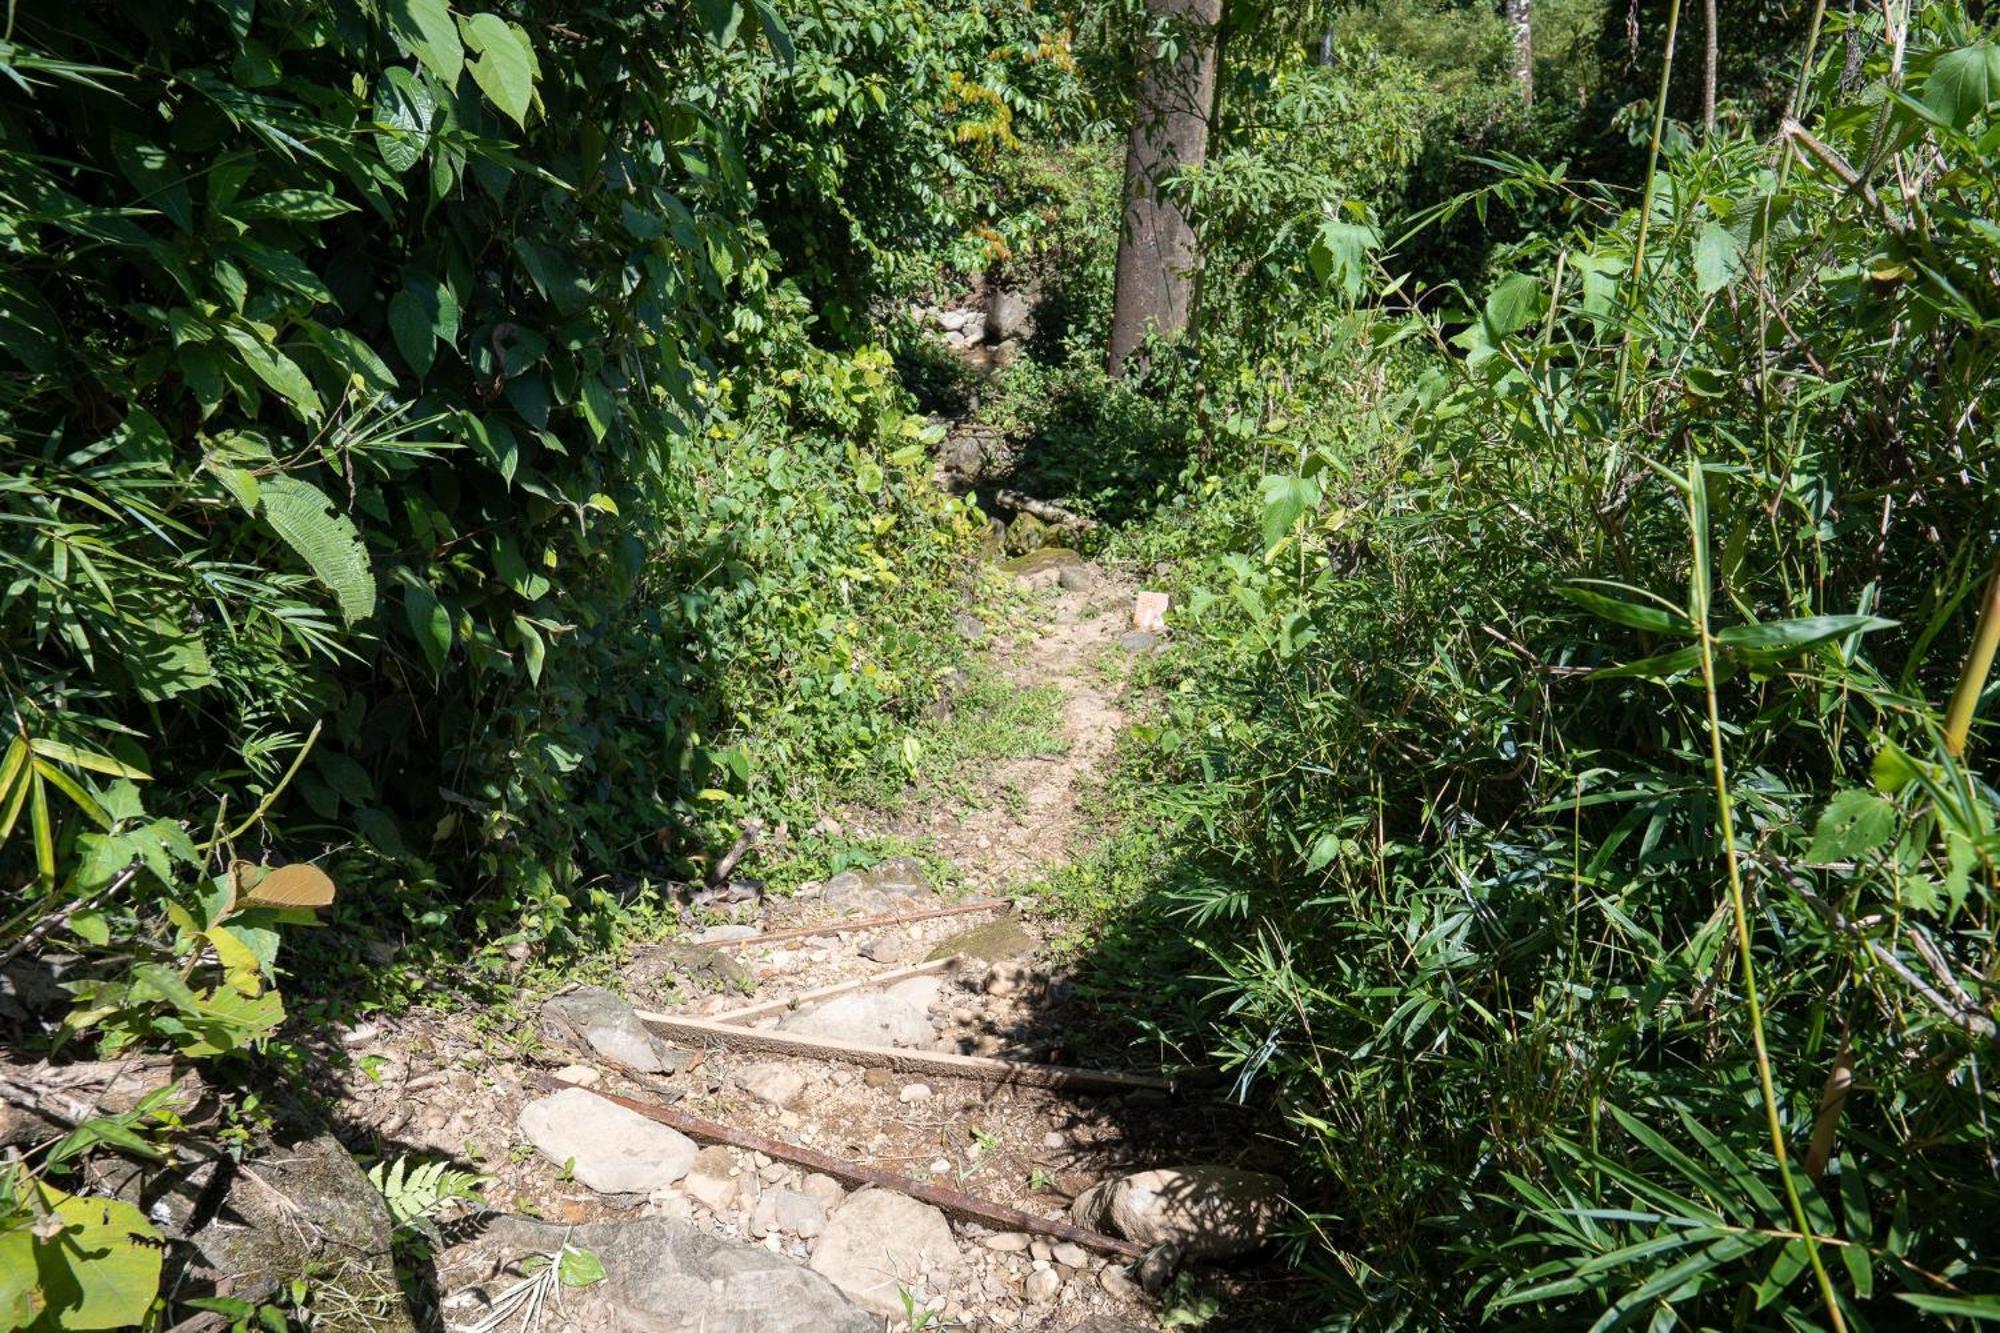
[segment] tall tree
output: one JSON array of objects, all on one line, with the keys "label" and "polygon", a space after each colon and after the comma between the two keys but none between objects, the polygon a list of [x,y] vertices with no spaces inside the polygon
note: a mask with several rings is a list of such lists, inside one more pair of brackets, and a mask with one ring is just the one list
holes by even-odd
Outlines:
[{"label": "tall tree", "polygon": [[1512,35],[1514,49],[1513,72],[1524,104],[1532,104],[1534,79],[1531,0],[1505,0],[1505,18]]},{"label": "tall tree", "polygon": [[1150,331],[1174,337],[1188,330],[1195,293],[1199,256],[1193,229],[1178,205],[1162,193],[1161,184],[1181,168],[1204,161],[1215,99],[1218,33],[1224,0],[1148,0],[1148,14],[1162,34],[1144,42],[1134,118],[1125,165],[1125,205],[1117,258],[1115,297],[1108,355],[1109,368],[1117,374]]}]

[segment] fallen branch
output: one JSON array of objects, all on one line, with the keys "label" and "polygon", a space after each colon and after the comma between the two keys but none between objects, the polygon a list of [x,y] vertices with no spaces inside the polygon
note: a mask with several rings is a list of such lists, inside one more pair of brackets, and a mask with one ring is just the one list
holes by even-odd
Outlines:
[{"label": "fallen branch", "polygon": [[1049,502],[1035,499],[1017,491],[1003,489],[995,491],[994,500],[1003,507],[1028,514],[1049,523],[1071,527],[1081,531],[1093,531],[1099,526],[1096,521]]},{"label": "fallen branch", "polygon": [[886,986],[948,969],[959,961],[958,954],[876,975],[813,989],[787,998],[774,1000],[714,1015],[709,1021],[720,1023],[743,1024],[805,1004],[853,991]]},{"label": "fallen branch", "polygon": [[753,818],[744,819],[741,833],[729,849],[711,868],[705,879],[710,886],[717,886],[725,882],[743,856],[762,839],[764,832],[763,821]]},{"label": "fallen branch", "polygon": [[986,911],[1010,907],[1011,901],[1004,899],[983,899],[975,902],[902,914],[889,914],[868,918],[835,921],[821,925],[793,928],[743,938],[702,941],[702,947],[717,949],[731,949],[787,940],[856,931],[978,911]]},{"label": "fallen branch", "polygon": [[920,1050],[849,1043],[785,1032],[756,1030],[727,1023],[692,1019],[639,1010],[637,1016],[654,1034],[696,1045],[717,1044],[727,1048],[833,1060],[907,1073],[970,1079],[988,1083],[1120,1091],[1139,1089],[1172,1090],[1172,1081],[1152,1076]]},{"label": "fallen branch", "polygon": [[66,925],[72,917],[82,911],[94,908],[121,890],[137,873],[136,865],[121,872],[101,890],[55,911],[24,933],[22,937],[0,954],[0,967],[4,967],[24,952],[39,945],[41,941],[56,930]]},{"label": "fallen branch", "polygon": [[[1146,1255],[1145,1247],[1057,1220],[1042,1217],[940,1186],[921,1183],[879,1168],[846,1161],[745,1129],[728,1126],[681,1111],[590,1089],[591,1094],[698,1139],[756,1152],[849,1182],[895,1191],[954,1214],[1005,1230],[1039,1234],[1135,1262]],[[536,1080],[553,1092],[570,1086],[540,1075]]]}]

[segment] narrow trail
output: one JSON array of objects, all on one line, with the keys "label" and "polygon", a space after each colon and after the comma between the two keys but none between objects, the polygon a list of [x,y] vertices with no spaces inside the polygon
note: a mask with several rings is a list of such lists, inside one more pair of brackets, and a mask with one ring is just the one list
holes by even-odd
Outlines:
[{"label": "narrow trail", "polygon": [[[850,834],[897,834],[955,866],[958,884],[942,893],[915,858],[900,857],[803,886],[754,923],[714,927],[687,943],[640,947],[603,989],[560,990],[542,1011],[539,1045],[506,1031],[525,1019],[498,1011],[382,1017],[344,1035],[354,1063],[340,1092],[342,1120],[396,1152],[442,1153],[479,1164],[496,1207],[582,1231],[604,1255],[612,1280],[556,1327],[834,1328],[748,1309],[798,1276],[789,1267],[688,1324],[641,1314],[666,1298],[644,1296],[620,1268],[653,1264],[625,1254],[635,1220],[663,1216],[822,1273],[882,1327],[1138,1331],[1159,1326],[1127,1260],[946,1214],[889,1189],[859,1189],[759,1152],[712,1143],[682,1147],[603,1099],[572,1091],[550,1096],[551,1078],[644,1102],[1042,1217],[1064,1218],[1074,1196],[1118,1173],[1175,1161],[1216,1160],[1239,1132],[1226,1110],[1183,1104],[1159,1088],[1042,1088],[922,1066],[929,1053],[1041,1064],[1128,1059],[1131,1074],[1157,1074],[1127,1054],[1133,1033],[1111,1030],[1049,956],[1045,922],[1028,912],[972,912],[867,929],[858,922],[1020,892],[1103,837],[1086,812],[1131,710],[1121,659],[1148,642],[1129,642],[1133,587],[1077,560],[1023,574],[1025,609],[985,636],[986,666],[1013,691],[1056,691],[1055,746],[987,764],[890,811],[837,811]],[[490,1218],[437,1258],[443,1327],[480,1328],[537,1224]],[[920,1067],[901,1071],[808,1053],[744,1049],[737,1038],[663,1041],[640,1025],[644,1013],[705,1023],[754,1003],[761,1012],[731,1026],[765,1037],[900,1048]],[[815,925],[829,933],[736,945],[730,938]],[[793,996],[883,978],[794,1008]]]},{"label": "narrow trail", "polygon": [[1048,599],[1036,607],[1041,622],[1026,636],[1002,638],[990,651],[990,660],[1010,685],[1022,691],[1058,690],[1060,752],[1001,760],[986,772],[960,775],[970,784],[974,798],[926,802],[912,813],[886,821],[883,831],[927,842],[980,891],[1002,892],[1076,859],[1103,837],[1082,811],[1083,798],[1102,781],[1127,716],[1124,690],[1108,668],[1129,625],[1133,590],[1126,581],[1083,565],[1074,591],[1059,584],[1038,590]]}]

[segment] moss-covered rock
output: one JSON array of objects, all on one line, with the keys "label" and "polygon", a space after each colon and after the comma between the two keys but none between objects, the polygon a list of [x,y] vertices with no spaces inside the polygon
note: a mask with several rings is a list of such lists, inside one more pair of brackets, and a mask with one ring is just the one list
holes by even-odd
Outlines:
[{"label": "moss-covered rock", "polygon": [[1005,548],[1010,555],[1021,556],[1044,548],[1049,542],[1050,526],[1034,515],[1025,512],[1016,515],[1006,529]]},{"label": "moss-covered rock", "polygon": [[1071,548],[1050,546],[1040,548],[1005,561],[1001,566],[1004,572],[1017,576],[1025,576],[1048,572],[1060,573],[1064,568],[1082,568],[1085,562],[1082,556]]},{"label": "moss-covered rock", "polygon": [[926,958],[933,960],[961,955],[989,962],[998,962],[1027,957],[1033,953],[1037,942],[1022,926],[1016,917],[1010,915],[1001,917],[953,936],[940,943]]}]

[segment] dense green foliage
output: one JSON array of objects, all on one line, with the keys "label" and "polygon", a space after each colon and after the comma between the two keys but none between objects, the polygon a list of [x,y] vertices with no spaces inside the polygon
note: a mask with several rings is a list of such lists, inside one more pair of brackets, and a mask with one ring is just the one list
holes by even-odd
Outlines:
[{"label": "dense green foliage", "polygon": [[826,3],[783,18],[768,4],[449,7],[444,0],[8,6],[0,117],[0,657],[0,857],[13,890],[0,943],[83,951],[87,981],[61,1038],[110,1050],[141,1042],[201,1059],[262,1045],[281,1020],[277,927],[300,913],[260,868],[318,861],[339,881],[337,958],[373,939],[437,942],[495,968],[510,938],[578,946],[702,866],[743,816],[803,813],[856,774],[910,763],[910,732],[963,646],[949,625],[979,526],[929,483],[928,431],[894,376],[873,315],[911,284],[1036,216],[1024,195],[1007,212],[979,182],[1029,137],[1083,113],[1066,31],[1013,4]]},{"label": "dense green foliage", "polygon": [[[1992,1086],[1996,796],[1941,738],[1995,552],[1993,133],[1995,47],[1948,6],[1930,6],[1896,34],[1867,16],[1833,22],[1804,60],[1803,136],[1666,123],[1657,179],[1600,185],[1520,161],[1490,163],[1477,193],[1441,199],[1372,169],[1423,155],[1421,93],[1382,67],[1422,53],[1369,52],[1354,69],[1278,69],[1236,146],[1182,182],[1212,219],[1201,348],[1149,387],[1199,459],[1112,548],[1174,561],[1184,646],[1152,672],[1169,706],[1135,738],[1126,839],[1058,889],[1103,920],[1094,950],[1103,984],[1126,989],[1190,975],[1155,1020],[1175,1049],[1220,1052],[1243,1094],[1282,1109],[1318,1187],[1299,1255],[1324,1277],[1322,1316],[1345,1325],[1820,1327],[1904,1327],[1918,1316],[1999,1310]],[[1485,226],[1494,266],[1472,289],[1432,288],[1366,234],[1368,221],[1415,206],[1434,226]],[[1295,115],[1306,96],[1336,100],[1347,115]],[[1389,268],[1365,284],[1355,267],[1372,250]]]},{"label": "dense green foliage", "polygon": [[[762,9],[707,35],[693,13],[452,15],[435,2],[336,15],[320,5],[198,6],[167,21],[21,11],[8,57],[21,93],[5,124],[8,563],[4,681],[17,729],[149,772],[152,812],[207,823],[218,801],[248,812],[324,723],[262,845],[294,859],[360,840],[386,861],[497,889],[501,917],[596,870],[684,870],[716,805],[755,797],[802,747],[830,766],[888,760],[942,668],[934,634],[970,524],[926,486],[922,430],[838,295],[886,290],[981,219],[968,189],[986,128],[1059,111],[1061,71],[1024,15],[826,6],[792,36]],[[88,789],[34,817],[46,883],[109,795]],[[1023,85],[989,49],[1012,40]],[[754,723],[759,754],[733,742]]]},{"label": "dense green foliage", "polygon": [[[1759,6],[1720,33],[1718,125],[1703,128],[1696,7],[1539,2],[1533,104],[1510,81],[1510,34],[1491,6],[1432,0],[1232,9],[1212,155],[1173,180],[1204,251],[1198,333],[1123,380],[1103,372],[1136,4],[1054,13],[1010,0],[448,6],[444,0],[63,5],[13,6],[0,56],[0,662],[0,869],[13,887],[0,945],[79,954],[63,1050],[150,1048],[240,1068],[280,1030],[278,933],[337,881],[330,962],[378,937],[443,946],[493,972],[516,941],[568,952],[606,944],[753,817],[811,817],[844,793],[950,780],[922,750],[920,719],[966,648],[950,625],[985,519],[931,485],[929,406],[974,412],[1020,447],[1010,484],[1097,517],[1099,551],[1173,590],[1171,649],[1137,668],[1160,702],[1128,736],[1112,845],[1056,878],[1085,992],[1144,996],[1144,1036],[1193,1063],[1217,1063],[1294,1149],[1289,1259],[1313,1278],[1300,1327],[1868,1328],[2000,1318],[2000,1104],[1992,1085],[2000,841],[1984,721],[1964,744],[1949,698],[1990,715],[1991,685],[1966,663],[1997,550],[2000,49],[1972,6]],[[41,1233],[84,1227],[77,1167],[102,1145],[143,1155],[163,1122],[143,1110],[9,1167],[0,1190],[0,1328],[32,1318],[39,1286],[144,1314],[160,1275],[138,1215],[74,1272]],[[1035,290],[1027,353],[977,387],[901,311],[978,273]],[[1040,753],[1052,703],[996,704],[989,749]]]}]

